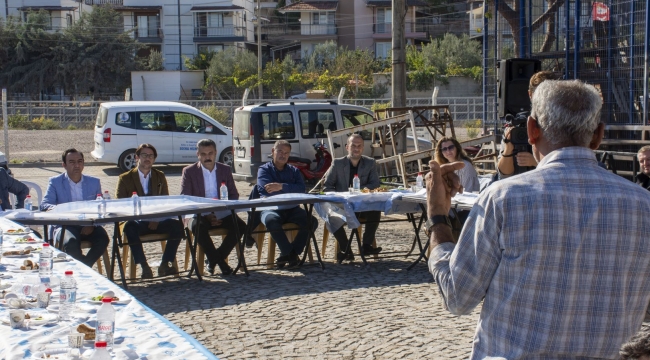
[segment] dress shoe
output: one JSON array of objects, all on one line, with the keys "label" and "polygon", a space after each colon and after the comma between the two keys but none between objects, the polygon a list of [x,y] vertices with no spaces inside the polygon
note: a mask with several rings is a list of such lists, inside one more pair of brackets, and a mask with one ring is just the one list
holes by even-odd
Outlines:
[{"label": "dress shoe", "polygon": [[341,263],[342,261],[346,260],[350,261],[354,261],[354,254],[351,252],[347,253],[347,254],[344,252],[338,252],[337,255],[337,262]]},{"label": "dress shoe", "polygon": [[217,261],[217,265],[218,265],[222,274],[222,276],[226,276],[231,274],[233,273],[233,269],[224,261],[226,260],[219,260],[221,261]]},{"label": "dress shoe", "polygon": [[142,271],[141,279],[152,279],[153,277],[153,273],[151,269],[148,264],[149,263],[143,262],[145,263],[140,264]]},{"label": "dress shoe", "polygon": [[372,246],[368,244],[364,244],[363,247],[364,255],[372,255],[379,254],[382,250],[382,248],[380,247],[373,248]]},{"label": "dress shoe", "polygon": [[164,276],[173,275],[178,273],[178,269],[175,263],[173,262],[164,261],[161,264],[158,268],[158,276]]},{"label": "dress shoe", "polygon": [[290,260],[290,255],[280,255],[276,260],[276,264],[278,268],[278,269],[282,269]]},{"label": "dress shoe", "polygon": [[294,269],[299,267],[300,263],[300,258],[299,256],[296,252],[292,251],[291,252],[289,255],[288,268],[289,269]]},{"label": "dress shoe", "polygon": [[257,245],[256,241],[251,237],[247,237],[245,244],[246,248],[252,248],[252,247]]}]

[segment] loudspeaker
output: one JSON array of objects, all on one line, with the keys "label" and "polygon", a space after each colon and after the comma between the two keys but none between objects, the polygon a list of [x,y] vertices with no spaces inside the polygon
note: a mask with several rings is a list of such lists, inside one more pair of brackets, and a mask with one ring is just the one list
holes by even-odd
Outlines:
[{"label": "loudspeaker", "polygon": [[509,114],[515,115],[520,112],[526,111],[530,111],[531,107],[530,99],[528,95],[528,89],[530,78],[537,72],[541,71],[541,61],[534,59],[515,59],[502,60],[498,63],[497,82],[499,101],[498,105],[499,115],[502,118]]}]

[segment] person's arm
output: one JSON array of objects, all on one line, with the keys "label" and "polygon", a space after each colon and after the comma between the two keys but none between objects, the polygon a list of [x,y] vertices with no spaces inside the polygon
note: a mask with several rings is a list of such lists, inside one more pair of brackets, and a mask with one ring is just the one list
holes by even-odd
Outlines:
[{"label": "person's arm", "polygon": [[263,166],[259,167],[257,177],[257,187],[260,197],[266,197],[270,195],[266,190],[264,186],[275,181],[268,167],[263,165]]},{"label": "person's arm", "polygon": [[336,165],[337,164],[333,163],[332,164],[324,176],[324,178],[323,191],[328,192],[336,191],[336,182],[337,184],[336,175],[334,170]]},{"label": "person's arm", "polygon": [[117,199],[130,197],[131,195],[132,194],[127,194],[126,185],[124,176],[119,176],[118,179],[116,186],[115,195]]},{"label": "person's arm", "polygon": [[231,200],[238,200],[239,198],[239,194],[231,172],[226,172],[226,185],[228,189],[228,199]]},{"label": "person's arm", "polygon": [[182,170],[181,184],[181,189],[180,194],[183,195],[187,195],[191,196],[195,194],[193,194],[192,183],[190,179],[189,179],[187,175],[187,171],[188,167],[187,167]]},{"label": "person's arm", "polygon": [[47,211],[53,208],[58,204],[57,193],[55,188],[52,177],[49,181],[48,186],[46,192],[41,201],[40,210],[43,211]]},{"label": "person's arm", "polygon": [[282,183],[282,193],[306,193],[306,186],[304,180],[300,171],[296,168],[292,168],[293,179],[294,183]]},{"label": "person's arm", "polygon": [[160,195],[166,196],[170,194],[169,193],[168,184],[165,176],[161,174],[161,176],[160,183],[162,184],[161,187]]},{"label": "person's arm", "polygon": [[462,186],[464,191],[471,192],[480,190],[480,184],[478,180],[478,176],[472,164],[468,161],[464,161],[465,163],[465,167],[457,172]]},{"label": "person's arm", "polygon": [[501,151],[498,157],[497,166],[498,174],[500,179],[502,179],[513,175],[515,170],[514,167],[514,157],[513,153],[514,149],[514,145],[510,141],[510,133],[512,128],[510,127],[505,130],[503,138],[508,141],[502,141],[501,146]]},{"label": "person's arm", "polygon": [[[430,239],[432,248],[428,265],[429,269],[435,280],[446,307],[452,314],[461,315],[470,313],[480,302],[484,298],[501,259],[501,253],[498,244],[498,239],[500,231],[501,217],[500,213],[496,210],[489,197],[483,197],[473,208],[464,227],[457,245],[453,245],[453,236],[450,227],[444,224],[438,224],[433,226]],[[443,168],[431,161],[432,172],[428,176],[427,186],[428,192],[427,199],[428,217],[436,215],[446,215],[450,208],[451,193],[449,184],[445,184]]]},{"label": "person's arm", "polygon": [[2,176],[5,177],[5,181],[8,185],[7,190],[16,196],[16,208],[18,209],[24,207],[24,201],[26,197],[29,193],[29,189],[26,185],[10,176],[9,176],[5,170],[0,168]]},{"label": "person's arm", "polygon": [[377,169],[376,162],[373,158],[371,161],[371,167],[370,172],[368,178],[368,182],[365,187],[366,187],[371,190],[373,190],[379,188],[381,184]]}]

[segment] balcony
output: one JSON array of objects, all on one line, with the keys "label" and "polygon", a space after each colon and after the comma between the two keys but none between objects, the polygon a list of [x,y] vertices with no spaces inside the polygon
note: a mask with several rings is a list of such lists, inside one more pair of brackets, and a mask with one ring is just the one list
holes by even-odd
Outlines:
[{"label": "balcony", "polygon": [[154,28],[136,28],[134,34],[135,38],[142,43],[162,43],[164,37],[163,33],[163,29],[159,27]]},{"label": "balcony", "polygon": [[194,29],[194,42],[210,42],[214,41],[229,42],[236,42],[245,41],[245,27],[229,26],[212,27],[202,26],[196,26]]},{"label": "balcony", "polygon": [[123,0],[85,0],[84,3],[86,5],[117,5],[122,6],[123,4]]},{"label": "balcony", "polygon": [[[405,22],[405,32],[406,38],[415,38],[426,37],[427,24],[422,21],[417,20],[416,22],[410,21]],[[392,38],[392,23],[374,23],[373,26],[373,39],[387,39]]]},{"label": "balcony", "polygon": [[314,35],[337,35],[337,28],[336,24],[301,24],[301,30],[300,34],[309,36]]}]

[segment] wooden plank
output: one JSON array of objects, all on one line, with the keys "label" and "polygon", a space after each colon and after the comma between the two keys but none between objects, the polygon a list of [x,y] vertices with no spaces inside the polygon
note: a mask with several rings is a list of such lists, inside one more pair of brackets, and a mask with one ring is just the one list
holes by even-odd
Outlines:
[{"label": "wooden plank", "polygon": [[638,140],[618,139],[603,139],[601,143],[601,145],[650,145],[650,140]]}]

